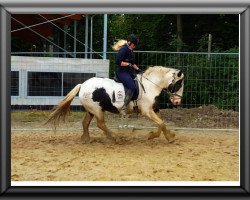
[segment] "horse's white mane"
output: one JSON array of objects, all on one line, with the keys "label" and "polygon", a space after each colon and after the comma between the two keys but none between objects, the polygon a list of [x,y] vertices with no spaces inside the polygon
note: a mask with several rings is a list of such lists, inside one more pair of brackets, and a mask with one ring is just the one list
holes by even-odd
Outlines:
[{"label": "horse's white mane", "polygon": [[166,73],[170,71],[170,68],[168,68],[161,66],[155,66],[153,67],[149,67],[144,73],[145,76],[149,76],[152,72],[157,72],[155,73],[159,74],[159,76],[161,76]]},{"label": "horse's white mane", "polygon": [[114,45],[112,47],[113,50],[118,51],[123,45],[127,43],[127,41],[125,40],[119,40],[118,42],[114,43]]}]

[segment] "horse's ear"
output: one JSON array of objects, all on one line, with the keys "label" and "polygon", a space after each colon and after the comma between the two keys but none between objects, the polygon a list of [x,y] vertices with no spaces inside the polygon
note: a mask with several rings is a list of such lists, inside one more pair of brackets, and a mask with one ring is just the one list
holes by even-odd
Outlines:
[{"label": "horse's ear", "polygon": [[179,77],[181,77],[182,73],[182,71],[180,70],[177,75]]}]

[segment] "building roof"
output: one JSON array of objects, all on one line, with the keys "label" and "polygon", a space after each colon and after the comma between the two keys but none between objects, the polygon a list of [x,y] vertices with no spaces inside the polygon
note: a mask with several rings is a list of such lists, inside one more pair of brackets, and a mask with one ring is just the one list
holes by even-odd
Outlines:
[{"label": "building roof", "polygon": [[[41,36],[33,32],[34,31],[45,37],[47,38],[52,36],[54,35],[56,30],[56,26],[49,22],[50,21],[57,25],[58,26],[63,27],[61,26],[70,24],[73,20],[79,20],[83,17],[82,16],[81,14],[68,15],[64,14],[41,14],[43,15],[35,14],[14,14],[13,16],[12,14],[11,27],[11,32],[12,30],[11,36],[14,37],[24,40],[28,42],[35,43],[40,40]],[[34,30],[32,31],[30,29]]]}]

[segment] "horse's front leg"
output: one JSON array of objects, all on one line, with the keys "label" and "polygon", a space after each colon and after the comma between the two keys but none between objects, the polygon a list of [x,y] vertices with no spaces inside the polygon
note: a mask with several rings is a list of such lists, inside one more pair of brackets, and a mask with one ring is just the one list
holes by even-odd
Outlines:
[{"label": "horse's front leg", "polygon": [[148,139],[150,140],[160,136],[160,135],[162,131],[161,130],[161,126],[158,126],[158,130],[156,132],[152,131],[149,133],[149,135]]},{"label": "horse's front leg", "polygon": [[162,131],[165,137],[169,142],[173,142],[175,137],[175,134],[171,132],[169,131],[171,130],[167,130],[166,126],[161,118],[152,110],[151,109],[148,113],[147,111],[147,116],[158,125],[158,131],[156,132],[151,132],[148,138],[148,139],[152,139],[156,137],[159,137],[161,133],[161,131]]},{"label": "horse's front leg", "polygon": [[[148,139],[150,140],[151,139],[155,139],[153,138],[159,137],[162,131],[161,127],[162,126],[158,125],[158,130],[156,132],[152,131],[149,133],[149,135]],[[161,118],[160,113],[159,112],[155,112],[155,114],[159,117],[157,118]]]}]

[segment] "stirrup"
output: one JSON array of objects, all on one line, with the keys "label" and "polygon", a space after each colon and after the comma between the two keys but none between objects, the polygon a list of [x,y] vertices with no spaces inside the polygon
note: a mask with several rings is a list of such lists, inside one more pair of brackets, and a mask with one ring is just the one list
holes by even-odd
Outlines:
[{"label": "stirrup", "polygon": [[123,116],[126,116],[128,113],[128,108],[125,107],[120,110],[120,114]]}]

